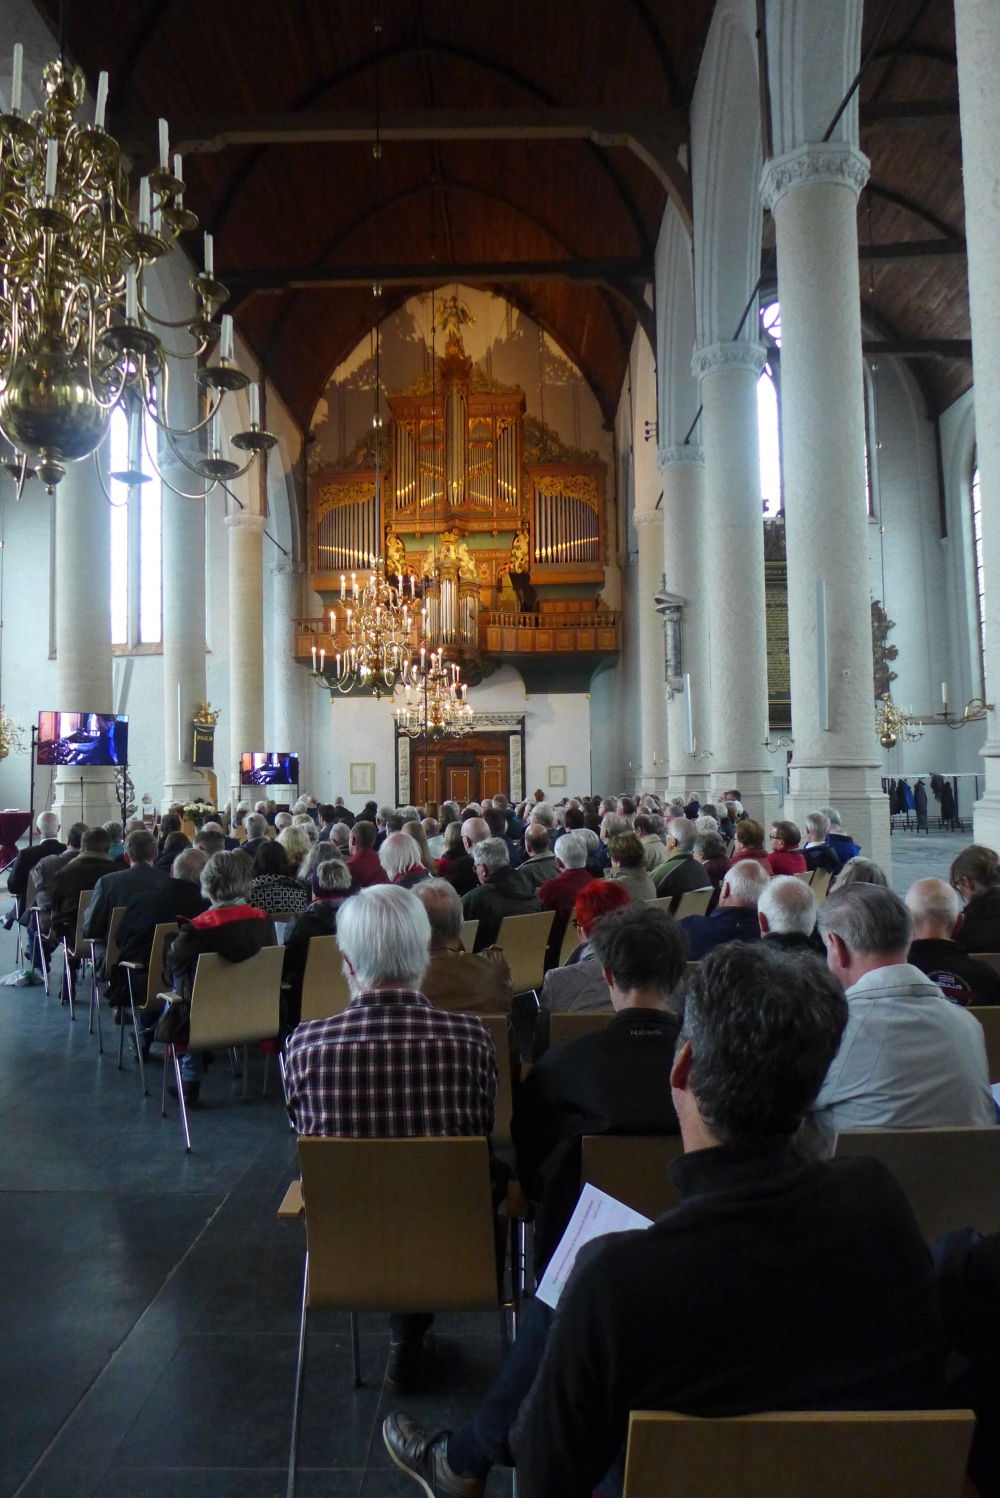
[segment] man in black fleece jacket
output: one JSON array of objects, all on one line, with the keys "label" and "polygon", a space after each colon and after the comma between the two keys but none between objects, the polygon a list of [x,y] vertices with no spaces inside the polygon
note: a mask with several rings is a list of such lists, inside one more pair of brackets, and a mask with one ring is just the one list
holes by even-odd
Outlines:
[{"label": "man in black fleece jacket", "polygon": [[901,1190],[881,1164],[861,1158],[806,1163],[791,1142],[839,1046],[848,1013],[842,991],[829,974],[761,944],[725,946],[708,955],[687,985],[685,1015],[670,1083],[686,1154],[671,1169],[682,1203],[646,1231],[597,1239],[581,1253],[554,1315],[536,1300],[492,1389],[469,1425],[448,1437],[423,1430],[402,1413],[388,1416],[383,1435],[393,1461],[433,1494],[480,1498],[491,1464],[515,1459],[524,1498],[588,1498],[600,1484],[602,1495],[620,1494],[630,1410],[663,1409],[706,1418],[770,1410],[901,1409],[936,1405],[942,1399],[945,1338],[928,1250]]}]

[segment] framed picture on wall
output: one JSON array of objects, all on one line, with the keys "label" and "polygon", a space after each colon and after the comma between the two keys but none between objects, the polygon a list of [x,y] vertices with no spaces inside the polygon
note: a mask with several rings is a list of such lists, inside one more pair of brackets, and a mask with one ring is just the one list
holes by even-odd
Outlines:
[{"label": "framed picture on wall", "polygon": [[373,795],[375,788],[375,764],[371,762],[351,762],[349,767],[350,775],[350,794],[355,795]]},{"label": "framed picture on wall", "polygon": [[567,769],[565,765],[550,765],[548,768],[548,785],[551,787],[565,787],[567,783]]}]

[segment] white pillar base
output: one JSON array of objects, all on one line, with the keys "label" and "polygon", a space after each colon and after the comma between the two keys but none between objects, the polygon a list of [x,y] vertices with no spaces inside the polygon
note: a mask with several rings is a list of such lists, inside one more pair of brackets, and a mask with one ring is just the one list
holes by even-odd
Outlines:
[{"label": "white pillar base", "polygon": [[795,767],[794,761],[790,771],[790,790],[785,802],[783,817],[795,823],[804,834],[804,818],[810,813],[830,804],[840,813],[843,830],[861,846],[863,856],[875,860],[891,880],[891,835],[888,797],[881,791],[879,768],[869,766]]},{"label": "white pillar base", "polygon": [[779,815],[779,799],[774,783],[774,772],[770,770],[746,769],[717,770],[713,767],[711,774],[712,799],[718,804],[724,793],[734,788],[739,790],[741,804],[749,816],[763,826],[766,833]]},{"label": "white pillar base", "polygon": [[689,774],[679,773],[668,776],[666,793],[668,797],[681,796],[686,800],[689,794],[695,794],[701,804],[711,801],[711,782],[709,774]]},{"label": "white pillar base", "polygon": [[52,809],[59,818],[60,825],[65,833],[74,822],[83,821],[91,828],[112,820],[121,821],[121,810],[117,795],[113,770],[109,768],[65,766],[57,769],[53,789]]},{"label": "white pillar base", "polygon": [[975,803],[973,810],[973,842],[1000,851],[1000,760],[994,752],[987,755],[984,750],[985,789],[982,798]]}]

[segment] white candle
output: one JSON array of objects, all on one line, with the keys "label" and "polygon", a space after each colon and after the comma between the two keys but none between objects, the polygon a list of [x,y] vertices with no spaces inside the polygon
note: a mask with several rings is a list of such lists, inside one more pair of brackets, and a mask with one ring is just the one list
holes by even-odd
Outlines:
[{"label": "white candle", "polygon": [[18,113],[21,107],[23,64],[23,47],[22,43],[15,43],[13,50],[13,65],[11,91],[11,113]]},{"label": "white candle", "polygon": [[212,415],[210,443],[213,454],[217,454],[221,452],[221,428],[220,411],[217,409]]},{"label": "white candle", "polygon": [[321,648],[320,653],[320,671],[324,670],[325,660],[325,648]]},{"label": "white candle", "polygon": [[140,414],[138,409],[133,408],[129,413],[128,420],[128,468],[134,472],[141,472],[141,435]]},{"label": "white candle", "polygon": [[46,165],[44,190],[45,196],[51,198],[55,196],[57,183],[58,153],[58,141],[51,138],[47,141],[46,152]]},{"label": "white candle", "polygon": [[173,174],[174,178],[183,183],[183,168],[182,157],[180,153],[175,153],[173,157]]},{"label": "white candle", "polygon": [[313,671],[315,672],[317,664],[317,649],[314,643],[311,648],[312,662]]},{"label": "white candle", "polygon": [[341,573],[340,584],[341,600],[343,603],[345,596],[345,575]]},{"label": "white candle", "polygon": [[256,429],[260,427],[260,390],[257,383],[251,383],[249,391],[249,397],[250,419],[251,428]]},{"label": "white candle", "polygon": [[233,322],[231,314],[224,314],[221,319],[220,356],[224,361],[231,361],[233,357]]},{"label": "white candle", "polygon": [[153,210],[152,221],[152,225],[153,233],[159,235],[161,232],[161,211],[158,206]]},{"label": "white candle", "polygon": [[214,251],[213,236],[206,232],[204,236],[204,265],[205,273],[210,276],[214,276]]},{"label": "white candle", "polygon": [[125,313],[127,322],[135,324],[138,320],[138,294],[136,268],[131,263],[126,269],[126,304]]},{"label": "white candle", "polygon": [[169,136],[168,123],[166,119],[160,118],[158,122],[159,150],[159,166],[165,172],[169,170]]},{"label": "white candle", "polygon": [[941,691],[943,708],[947,711],[948,703],[948,684],[946,681],[942,683]]},{"label": "white candle", "polygon": [[148,229],[150,222],[150,190],[148,177],[144,176],[140,180],[138,219],[140,226]]},{"label": "white candle", "polygon": [[94,123],[96,128],[103,130],[105,125],[109,75],[106,70],[99,73],[96,99]]}]

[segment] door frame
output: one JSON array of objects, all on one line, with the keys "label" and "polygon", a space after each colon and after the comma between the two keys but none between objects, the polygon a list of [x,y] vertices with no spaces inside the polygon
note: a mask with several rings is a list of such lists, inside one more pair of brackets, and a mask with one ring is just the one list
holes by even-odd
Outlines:
[{"label": "door frame", "polygon": [[[475,713],[472,718],[471,731],[478,739],[483,736],[496,737],[498,752],[506,753],[508,760],[509,799],[513,805],[524,800],[528,781],[525,750],[526,734],[525,714],[505,713]],[[421,740],[412,738],[400,730],[398,722],[394,722],[395,776],[396,806],[410,804],[412,781],[411,772],[412,754],[420,752]],[[462,735],[448,741],[459,751],[463,741]]]}]

